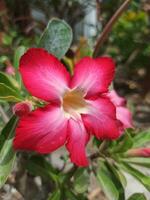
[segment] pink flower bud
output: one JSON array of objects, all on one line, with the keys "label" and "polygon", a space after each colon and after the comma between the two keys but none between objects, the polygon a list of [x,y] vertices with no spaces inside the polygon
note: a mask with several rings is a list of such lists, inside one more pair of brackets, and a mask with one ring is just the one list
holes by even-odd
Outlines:
[{"label": "pink flower bud", "polygon": [[137,149],[132,149],[128,151],[127,150],[127,155],[133,157],[150,157],[150,148],[135,148]]},{"label": "pink flower bud", "polygon": [[10,65],[6,67],[6,73],[10,75],[15,75],[15,70],[13,66]]},{"label": "pink flower bud", "polygon": [[20,117],[27,115],[32,111],[32,106],[31,102],[27,101],[23,101],[25,102],[16,103],[13,107],[12,109],[14,114]]}]

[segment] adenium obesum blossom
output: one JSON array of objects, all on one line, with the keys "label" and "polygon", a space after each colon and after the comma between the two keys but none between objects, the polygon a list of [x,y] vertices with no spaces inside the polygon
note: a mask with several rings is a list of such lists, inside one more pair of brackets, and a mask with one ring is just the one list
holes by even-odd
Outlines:
[{"label": "adenium obesum blossom", "polygon": [[34,96],[48,103],[45,107],[36,109],[25,116],[21,117],[17,128],[15,138],[13,143],[15,149],[35,151],[42,154],[50,153],[63,145],[65,145],[70,154],[71,161],[79,166],[85,166],[89,164],[86,155],[85,147],[89,140],[90,135],[94,135],[99,139],[108,139],[112,140],[117,138],[121,135],[120,126],[116,117],[116,108],[109,97],[102,95],[108,91],[108,87],[113,79],[115,69],[115,65],[112,59],[108,57],[102,57],[94,59],[89,57],[86,57],[80,60],[76,65],[74,69],[74,75],[71,77],[67,70],[58,59],[43,49],[39,48],[31,48],[21,57],[19,68],[23,82],[27,90]]}]

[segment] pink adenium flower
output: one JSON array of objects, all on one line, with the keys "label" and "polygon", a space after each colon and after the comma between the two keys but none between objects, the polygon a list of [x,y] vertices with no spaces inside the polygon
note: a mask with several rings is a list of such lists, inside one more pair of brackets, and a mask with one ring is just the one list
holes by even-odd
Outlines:
[{"label": "pink adenium flower", "polygon": [[129,156],[134,157],[150,157],[150,148],[149,148],[143,147],[145,148],[137,148],[129,150],[128,150],[126,154]]},{"label": "pink adenium flower", "polygon": [[39,108],[33,111],[26,116],[21,117],[17,128],[15,138],[13,143],[15,149],[35,151],[42,154],[50,153],[63,145],[65,145],[70,154],[71,161],[79,166],[84,166],[88,165],[88,160],[86,156],[85,146],[89,140],[91,133],[99,139],[108,139],[112,140],[118,138],[120,135],[120,131],[118,125],[118,121],[116,118],[116,108],[107,96],[102,96],[102,94],[106,93],[111,82],[114,76],[114,69],[115,65],[112,59],[108,57],[102,57],[94,59],[89,57],[82,58],[76,65],[72,78],[61,62],[55,57],[44,50],[39,48],[31,48],[21,57],[19,69],[25,86],[32,95],[47,102],[46,106],[42,108]]},{"label": "pink adenium flower", "polygon": [[108,96],[112,102],[116,107],[116,117],[122,124],[122,131],[127,128],[133,128],[132,115],[130,111],[129,110],[126,105],[126,101],[125,98],[121,97],[117,94],[115,90],[113,90],[109,92],[108,95]]}]

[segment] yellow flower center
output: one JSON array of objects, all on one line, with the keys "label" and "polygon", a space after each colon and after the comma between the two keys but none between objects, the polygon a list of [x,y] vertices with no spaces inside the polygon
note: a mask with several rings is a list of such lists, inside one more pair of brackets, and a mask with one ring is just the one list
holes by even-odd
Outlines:
[{"label": "yellow flower center", "polygon": [[63,104],[62,102],[63,109],[65,113],[66,116],[71,117],[71,116],[74,117],[78,117],[76,116],[82,113],[86,113],[87,109],[87,104],[84,98],[84,95],[82,91],[77,89],[74,90],[68,91],[67,91],[64,96],[63,99]]}]

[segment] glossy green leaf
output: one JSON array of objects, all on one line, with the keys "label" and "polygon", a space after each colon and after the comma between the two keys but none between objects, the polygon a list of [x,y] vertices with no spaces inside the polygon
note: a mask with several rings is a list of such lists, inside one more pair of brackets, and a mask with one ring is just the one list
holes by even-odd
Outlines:
[{"label": "glossy green leaf", "polygon": [[2,130],[0,134],[0,152],[4,144],[6,139],[8,138],[10,133],[8,132],[10,132],[10,128],[14,126],[14,121],[15,123],[16,116],[13,116],[8,122]]},{"label": "glossy green leaf", "polygon": [[122,136],[121,141],[110,150],[111,153],[121,153],[125,152],[133,146],[133,140],[129,133],[126,131],[124,135]]},{"label": "glossy green leaf", "polygon": [[147,143],[150,142],[150,130],[146,130],[148,131],[144,131],[142,132],[137,134],[133,139],[134,141],[133,148],[141,147]]},{"label": "glossy green leaf", "polygon": [[[12,147],[12,144],[14,133],[16,126],[18,120],[17,117],[13,116],[4,128],[1,133],[0,138],[2,137],[1,147],[0,154],[0,188],[4,185],[10,172],[11,172],[15,159],[15,153]],[[4,139],[5,137],[5,141]]]},{"label": "glossy green leaf", "polygon": [[123,188],[125,188],[127,184],[127,181],[124,175],[120,169],[121,168],[119,168],[112,163],[111,164],[108,160],[107,162],[110,168],[110,171],[111,169],[113,173],[121,184]]},{"label": "glossy green leaf", "polygon": [[121,163],[123,164],[119,164],[119,168],[120,167],[125,171],[130,174],[137,179],[137,180],[143,184],[146,189],[150,191],[150,176],[147,176],[140,171],[130,165],[126,163]]},{"label": "glossy green leaf", "polygon": [[6,74],[2,72],[0,72],[0,83],[4,84],[9,87],[15,90],[19,88],[19,86],[15,79],[14,79]]},{"label": "glossy green leaf", "polygon": [[107,158],[105,158],[105,161],[106,159],[105,164],[108,169],[108,173],[107,171],[109,177],[112,181],[118,190],[119,195],[118,200],[120,200],[125,199],[125,194],[124,187],[125,189],[127,182],[126,184],[126,180],[123,174],[120,170],[120,169],[115,166],[113,160],[111,160]]},{"label": "glossy green leaf", "polygon": [[22,100],[22,97],[17,93],[19,92],[17,92],[11,88],[2,83],[0,83],[0,100],[2,100],[10,102],[18,102]]},{"label": "glossy green leaf", "polygon": [[19,64],[19,61],[21,57],[25,52],[26,48],[23,46],[19,46],[15,51],[13,62],[13,66],[16,68],[18,68]]},{"label": "glossy green leaf", "polygon": [[65,21],[58,19],[53,18],[48,24],[40,39],[39,45],[37,46],[44,48],[51,53],[60,59],[63,57],[69,48],[71,44],[72,40],[72,31],[70,27]]},{"label": "glossy green leaf", "polygon": [[146,167],[150,168],[150,158],[142,157],[132,157],[128,158],[120,158],[120,160],[125,162],[128,163],[134,164]]},{"label": "glossy green leaf", "polygon": [[88,174],[87,170],[88,169],[81,168],[77,169],[77,170],[74,175],[74,188],[77,193],[83,193],[87,191],[89,183],[89,172]]},{"label": "glossy green leaf", "polygon": [[134,194],[131,196],[130,196],[128,200],[147,200],[144,194],[140,193],[136,193]]},{"label": "glossy green leaf", "polygon": [[109,169],[106,166],[103,162],[99,162],[99,167],[97,171],[97,178],[105,194],[109,200],[118,200],[119,198],[119,193],[115,185],[111,179],[109,175],[110,173]]}]

